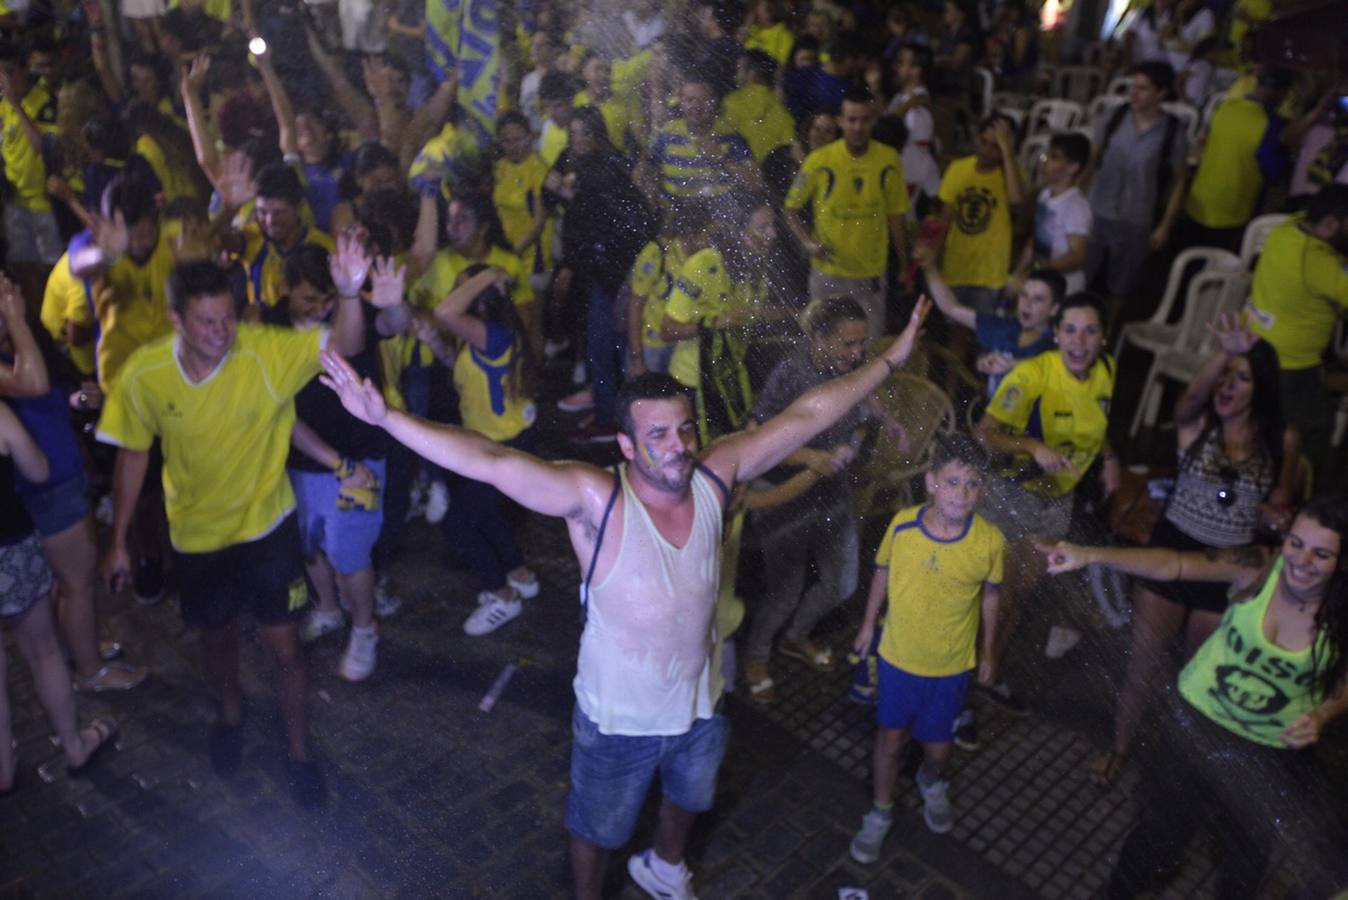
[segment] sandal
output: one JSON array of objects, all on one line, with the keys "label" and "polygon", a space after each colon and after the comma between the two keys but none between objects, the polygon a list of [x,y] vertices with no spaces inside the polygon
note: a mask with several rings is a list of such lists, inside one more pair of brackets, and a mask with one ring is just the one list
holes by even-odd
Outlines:
[{"label": "sandal", "polygon": [[98,742],[79,766],[67,765],[67,771],[70,776],[79,776],[87,773],[93,766],[106,749],[114,744],[119,732],[115,723],[100,719],[94,719],[85,729],[81,729],[81,733],[86,730],[93,730],[98,737]]},{"label": "sandal", "polygon": [[745,665],[745,679],[750,695],[750,699],[757,703],[764,704],[774,703],[778,698],[775,688],[775,683],[769,673],[767,662],[748,661]]},{"label": "sandal", "polygon": [[88,692],[95,693],[113,691],[125,691],[135,688],[144,681],[148,673],[147,667],[118,662],[109,662],[88,678],[72,677],[72,687],[77,692]]},{"label": "sandal", "polygon": [[1112,787],[1118,778],[1126,758],[1125,754],[1113,751],[1098,754],[1091,760],[1088,771],[1088,779],[1094,784],[1100,787],[1107,788]]},{"label": "sandal", "polygon": [[785,656],[799,660],[817,671],[824,672],[832,671],[835,667],[836,662],[829,647],[816,644],[808,640],[797,641],[783,640],[779,646],[779,651]]},{"label": "sandal", "polygon": [[119,658],[123,652],[122,644],[114,640],[103,640],[98,642],[99,655],[104,662],[109,662]]}]

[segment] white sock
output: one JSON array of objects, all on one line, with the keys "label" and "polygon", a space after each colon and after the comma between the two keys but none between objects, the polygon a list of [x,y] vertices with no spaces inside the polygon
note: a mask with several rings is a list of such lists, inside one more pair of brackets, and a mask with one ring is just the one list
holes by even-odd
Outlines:
[{"label": "white sock", "polygon": [[352,626],[351,630],[353,634],[358,633],[364,636],[372,636],[378,631],[374,624],[371,625],[366,627]]},{"label": "white sock", "polygon": [[672,864],[666,862],[652,849],[649,855],[649,864],[654,873],[663,881],[670,883],[678,883],[683,879],[684,863]]}]

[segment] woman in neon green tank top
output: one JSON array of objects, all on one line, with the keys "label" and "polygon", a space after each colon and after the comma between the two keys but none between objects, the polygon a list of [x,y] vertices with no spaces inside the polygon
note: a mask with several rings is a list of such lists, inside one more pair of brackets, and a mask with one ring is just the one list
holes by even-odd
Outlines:
[{"label": "woman in neon green tank top", "polygon": [[1189,554],[1168,549],[1080,547],[1069,544],[1040,545],[1053,575],[1094,563],[1156,581],[1184,580],[1229,583],[1232,601],[1218,627],[1184,668],[1162,712],[1154,762],[1145,767],[1139,790],[1139,823],[1126,841],[1105,895],[1128,898],[1159,887],[1171,875],[1199,824],[1211,825],[1218,839],[1219,896],[1253,897],[1275,849],[1282,849],[1292,863],[1282,868],[1307,882],[1298,896],[1326,897],[1348,884],[1348,868],[1338,821],[1323,792],[1314,788],[1308,754],[1298,752],[1317,742],[1326,724],[1348,710],[1348,551],[1348,501],[1338,497],[1315,499],[1301,509],[1278,550],[1254,546]]}]

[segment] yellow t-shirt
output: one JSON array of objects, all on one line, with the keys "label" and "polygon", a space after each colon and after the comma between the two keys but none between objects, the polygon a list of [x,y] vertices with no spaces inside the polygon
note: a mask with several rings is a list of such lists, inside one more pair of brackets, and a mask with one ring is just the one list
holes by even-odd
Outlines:
[{"label": "yellow t-shirt", "polygon": [[569,135],[568,130],[559,126],[548,118],[544,123],[542,133],[540,137],[538,153],[549,168],[555,165],[558,159],[569,144]]},{"label": "yellow t-shirt", "polygon": [[1251,328],[1276,349],[1282,370],[1299,370],[1318,366],[1331,339],[1338,315],[1348,306],[1348,260],[1331,246],[1303,229],[1304,216],[1298,216],[1279,225],[1268,235],[1254,273],[1249,310]]},{"label": "yellow t-shirt", "polygon": [[201,383],[188,382],[177,358],[178,337],[167,337],[135,352],[106,401],[97,433],[101,441],[134,450],[149,450],[155,437],[160,437],[164,459],[163,482],[171,542],[182,553],[205,553],[257,539],[269,533],[294,507],[295,501],[285,467],[295,415],[293,397],[320,371],[319,352],[327,345],[326,329],[301,331],[240,323],[234,346],[218,368]]},{"label": "yellow t-shirt", "polygon": [[[549,168],[537,153],[532,153],[522,162],[517,164],[503,158],[496,163],[493,193],[493,201],[507,239],[515,247],[532,229],[536,211],[543,206],[543,187]],[[526,266],[529,273],[534,274],[551,272],[553,264],[553,247],[555,231],[555,218],[546,213],[545,224],[536,241],[528,248]]]},{"label": "yellow t-shirt", "polygon": [[156,141],[148,135],[142,135],[136,142],[134,150],[147,161],[158,179],[162,188],[165,206],[180,198],[201,199],[198,187],[188,175],[180,169],[170,166],[162,149]]},{"label": "yellow t-shirt", "polygon": [[[766,284],[757,281],[740,284],[734,281],[726,269],[721,253],[712,247],[693,254],[678,270],[665,310],[669,318],[680,323],[705,322],[710,324],[715,318],[733,308],[754,308],[766,303],[767,291]],[[695,388],[700,385],[699,340],[694,337],[677,342],[671,360],[670,375],[684,385]]]},{"label": "yellow t-shirt", "polygon": [[761,165],[770,152],[782,146],[788,146],[795,141],[795,124],[790,114],[769,85],[750,84],[731,92],[723,99],[721,118],[730,128],[744,137],[756,162]]},{"label": "yellow t-shirt", "polygon": [[64,351],[82,376],[92,376],[95,370],[95,345],[92,340],[80,346],[72,346],[67,343],[67,323],[89,328],[94,322],[94,302],[93,285],[74,276],[69,267],[69,251],[58,260],[49,274],[45,287],[39,317],[42,325]]},{"label": "yellow t-shirt", "polygon": [[951,207],[951,224],[945,240],[942,275],[950,286],[974,286],[1000,289],[1005,285],[1011,264],[1012,240],[1012,220],[1003,170],[999,167],[986,172],[977,170],[975,157],[971,156],[951,161],[941,181],[938,195],[943,204]]},{"label": "yellow t-shirt", "polygon": [[248,277],[248,299],[250,304],[264,304],[269,307],[274,306],[286,292],[285,275],[285,266],[288,255],[300,246],[308,245],[320,246],[331,253],[334,249],[334,243],[328,235],[312,226],[305,226],[298,241],[287,251],[283,251],[273,243],[265,238],[259,224],[251,222],[242,230],[245,240],[244,267]]},{"label": "yellow t-shirt", "polygon": [[[1069,457],[1079,472],[1084,473],[1091,467],[1105,441],[1114,382],[1114,362],[1103,354],[1093,366],[1085,380],[1078,379],[1067,370],[1060,351],[1052,350],[1020,362],[1002,380],[987,412],[1018,434],[1031,436]],[[1072,492],[1080,477],[1069,469],[1054,474],[1042,473],[1034,466],[1032,475],[1017,475],[1034,464],[1027,458],[1018,460],[1015,469],[1006,474],[1028,491],[1050,497],[1064,496]]]},{"label": "yellow t-shirt", "polygon": [[888,217],[903,215],[909,210],[910,202],[901,161],[897,150],[873,140],[862,155],[854,156],[840,139],[808,155],[787,194],[786,208],[798,210],[813,205],[815,237],[833,250],[827,260],[813,260],[812,265],[823,274],[858,279],[881,277],[885,272],[889,242]]},{"label": "yellow t-shirt", "polygon": [[927,677],[958,675],[975,667],[977,660],[977,641],[983,585],[1000,585],[1003,579],[1005,541],[1001,531],[977,514],[971,516],[962,535],[952,539],[935,538],[924,526],[924,517],[935,515],[927,506],[916,506],[899,511],[890,522],[875,558],[876,567],[887,569],[887,611],[878,653],[886,662],[911,674]]},{"label": "yellow t-shirt", "polygon": [[776,60],[783,67],[789,62],[794,45],[795,39],[789,27],[784,23],[778,23],[771,26],[751,28],[744,46],[746,50],[760,49],[766,52]]},{"label": "yellow t-shirt", "polygon": [[679,239],[673,238],[665,240],[649,242],[637,257],[631,273],[630,286],[633,293],[643,298],[642,335],[642,345],[653,348],[663,348],[669,344],[661,336],[661,324],[665,315],[668,300],[673,290],[674,278],[688,258]]},{"label": "yellow t-shirt", "polygon": [[[47,172],[40,150],[32,146],[25,134],[9,99],[0,102],[0,156],[3,160],[5,177],[15,190],[11,202],[31,211],[45,212],[52,210],[46,187]],[[20,104],[40,132],[53,133],[56,129],[57,103],[41,80],[35,80]]]},{"label": "yellow t-shirt", "polygon": [[1256,153],[1269,126],[1269,115],[1261,104],[1247,96],[1223,102],[1214,113],[1207,142],[1185,204],[1185,212],[1195,221],[1210,228],[1233,228],[1245,225],[1254,214],[1265,180],[1256,159]]},{"label": "yellow t-shirt", "polygon": [[536,418],[536,408],[531,398],[512,392],[509,381],[516,350],[515,338],[508,328],[495,323],[487,323],[487,349],[481,353],[464,343],[456,356],[453,371],[453,381],[459,397],[460,411],[464,427],[478,432],[495,441],[506,441],[515,438],[533,424]]},{"label": "yellow t-shirt", "polygon": [[1244,37],[1251,27],[1251,23],[1261,23],[1271,16],[1273,8],[1272,0],[1235,0],[1229,35],[1230,44],[1235,48],[1239,48]]},{"label": "yellow t-shirt", "polygon": [[172,248],[181,225],[175,220],[161,223],[158,243],[144,264],[138,264],[128,257],[122,257],[93,285],[94,317],[97,322],[96,356],[99,385],[106,392],[111,390],[123,366],[135,350],[173,332],[168,315],[167,279],[176,262]]},{"label": "yellow t-shirt", "polygon": [[[631,156],[635,155],[638,149],[636,134],[636,124],[640,119],[640,112],[631,103],[614,96],[597,106],[605,122],[610,143],[621,153]],[[576,108],[594,105],[587,91],[582,91],[575,96],[574,104]]]},{"label": "yellow t-shirt", "polygon": [[[408,295],[414,307],[433,311],[453,289],[460,274],[476,263],[450,247],[436,254],[427,270],[414,284]],[[502,269],[510,276],[512,283],[511,293],[516,307],[527,307],[534,302],[535,297],[520,257],[504,248],[492,245],[484,262],[489,266]]]}]

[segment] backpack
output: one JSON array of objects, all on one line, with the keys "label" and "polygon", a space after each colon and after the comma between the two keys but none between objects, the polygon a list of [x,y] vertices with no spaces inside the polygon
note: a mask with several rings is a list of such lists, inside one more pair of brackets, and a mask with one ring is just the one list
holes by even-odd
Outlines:
[{"label": "backpack", "polygon": [[[1166,112],[1165,117],[1164,132],[1157,164],[1156,181],[1157,185],[1156,206],[1153,212],[1153,224],[1158,223],[1164,214],[1169,197],[1171,173],[1168,161],[1173,149],[1176,133],[1180,124],[1178,117]],[[1124,117],[1130,110],[1130,104],[1122,103],[1114,110],[1106,124],[1098,158],[1103,161],[1113,135],[1122,123]]]}]

